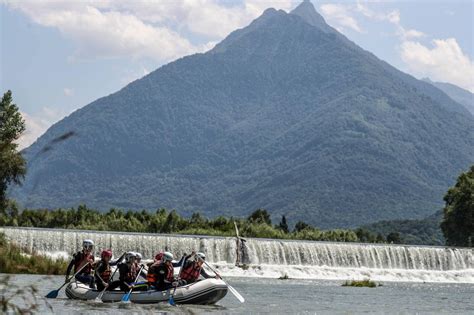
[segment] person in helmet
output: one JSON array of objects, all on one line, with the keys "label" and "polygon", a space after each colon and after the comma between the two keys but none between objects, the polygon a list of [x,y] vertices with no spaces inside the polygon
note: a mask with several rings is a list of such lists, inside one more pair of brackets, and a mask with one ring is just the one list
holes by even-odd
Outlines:
[{"label": "person in helmet", "polygon": [[[147,273],[145,265],[141,264],[142,256],[140,253],[136,252],[135,251],[136,256],[135,267],[137,271],[141,269],[140,276],[141,277],[144,279],[148,278],[147,277]],[[144,268],[141,268],[142,266]]]},{"label": "person in helmet", "polygon": [[116,265],[121,262],[126,254],[125,253],[120,257],[116,260],[112,262],[111,260],[112,256],[112,252],[109,248],[101,252],[101,259],[95,266],[95,272],[94,272],[96,287],[97,285],[97,290],[101,291],[108,286],[111,280],[111,266]]},{"label": "person in helmet", "polygon": [[205,254],[201,252],[197,253],[193,252],[185,258],[184,264],[180,273],[181,282],[184,284],[189,284],[198,281],[200,276],[202,276],[205,278],[210,278],[214,277],[217,278],[217,276],[213,276],[206,273],[205,269],[203,267],[204,262],[206,258]]},{"label": "person in helmet", "polygon": [[94,288],[94,278],[91,273],[92,273],[92,265],[94,262],[94,254],[93,256],[94,242],[91,240],[84,240],[82,250],[74,254],[72,259],[67,268],[66,275],[66,280],[67,282],[72,269],[74,274],[81,270],[75,277],[76,280],[86,284],[89,284],[91,288]]},{"label": "person in helmet", "polygon": [[174,278],[173,255],[169,252],[164,252],[162,256],[162,261],[156,262],[149,268],[147,278],[148,283],[149,287],[161,291],[166,290],[177,284],[175,283]]},{"label": "person in helmet", "polygon": [[136,253],[132,252],[125,253],[125,262],[118,265],[119,271],[119,280],[111,282],[107,290],[113,290],[118,287],[125,292],[128,292],[129,290],[134,288],[134,282],[136,278],[138,271],[136,268]]},{"label": "person in helmet", "polygon": [[[147,264],[147,266],[148,268],[154,264],[157,263],[161,263],[163,259],[163,255],[164,253],[165,252],[161,251],[155,255],[154,260],[154,261]],[[183,261],[187,255],[185,252],[182,256],[182,257],[179,262],[173,261],[172,263],[174,268],[175,267],[179,267],[181,266]]]}]

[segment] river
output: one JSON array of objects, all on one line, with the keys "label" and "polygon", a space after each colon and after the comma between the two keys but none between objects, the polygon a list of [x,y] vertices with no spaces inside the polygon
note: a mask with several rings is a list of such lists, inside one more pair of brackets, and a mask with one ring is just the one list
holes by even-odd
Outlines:
[{"label": "river", "polygon": [[[236,278],[230,277],[226,280],[244,296],[247,301],[243,304],[239,303],[230,293],[215,306],[206,306],[184,305],[173,307],[166,304],[146,305],[116,303],[112,304],[92,301],[86,302],[67,299],[62,291],[57,299],[49,299],[52,310],[47,308],[45,304],[41,301],[41,308],[37,313],[84,314],[148,314],[160,312],[164,314],[168,313],[191,314],[302,314],[380,313],[412,314],[416,313],[437,314],[441,313],[450,314],[474,314],[474,285],[457,283],[438,283],[388,282],[377,288],[367,288],[341,287],[342,281],[320,280],[283,280],[260,278]],[[56,276],[47,278],[43,276],[25,275],[15,275],[12,282],[21,286],[33,283],[37,285],[39,289],[37,296],[41,297],[60,286],[65,278]]]},{"label": "river", "polygon": [[[275,240],[265,239],[248,239],[240,249],[235,238],[114,232],[2,227],[1,231],[12,241],[23,247],[55,257],[68,257],[81,248],[82,239],[93,239],[96,245],[96,255],[102,248],[111,248],[116,254],[126,251],[140,251],[146,259],[150,259],[157,251],[165,249],[173,252],[176,256],[196,250],[205,252],[207,259],[247,299],[244,304],[239,303],[230,293],[215,306],[184,306],[173,307],[166,305],[105,304],[101,302],[86,302],[67,299],[63,290],[57,299],[48,300],[52,309],[47,308],[41,298],[50,291],[59,287],[65,278],[27,275],[15,275],[10,282],[21,287],[28,284],[35,284],[40,291],[36,294],[42,305],[39,313],[54,313],[91,314],[152,313],[161,312],[166,313],[205,314],[209,313],[260,314],[368,313],[421,313],[474,314],[474,249],[462,248],[321,242]],[[372,279],[384,285],[374,288],[341,287],[345,280],[362,279]],[[238,255],[247,268],[236,267],[235,263]],[[290,280],[278,280],[283,275],[290,276]]]}]

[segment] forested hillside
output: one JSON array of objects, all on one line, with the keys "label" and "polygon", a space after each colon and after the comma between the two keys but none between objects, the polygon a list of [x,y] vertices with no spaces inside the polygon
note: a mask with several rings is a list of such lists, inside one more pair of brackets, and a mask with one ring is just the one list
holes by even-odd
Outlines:
[{"label": "forested hillside", "polygon": [[10,192],[24,206],[31,208],[54,208],[76,206],[83,203],[105,211],[113,207],[129,209],[178,209],[183,216],[198,211],[209,217],[220,215],[246,216],[257,208],[267,208],[275,219],[284,215],[294,223],[301,220],[322,228],[337,227],[354,227],[374,221],[425,217],[441,207],[443,194],[461,171],[474,162],[474,119],[464,108],[438,89],[399,71],[360,48],[326,24],[310,2],[305,2],[291,13],[269,9],[247,27],[234,32],[209,52],[185,57],[162,67],[111,95],[98,99],[54,125],[25,152],[28,163],[28,172],[24,186]]}]

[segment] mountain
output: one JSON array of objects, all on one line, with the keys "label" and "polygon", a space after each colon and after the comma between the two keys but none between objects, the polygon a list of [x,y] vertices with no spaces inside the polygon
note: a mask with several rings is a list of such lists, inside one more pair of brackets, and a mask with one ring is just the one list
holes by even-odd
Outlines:
[{"label": "mountain", "polygon": [[25,207],[72,207],[81,203],[104,210],[113,207],[136,209],[174,208],[184,215],[199,211],[208,216],[223,215],[245,216],[259,207],[268,209],[276,220],[284,213],[291,222],[302,220],[322,228],[357,226],[380,220],[423,218],[441,207],[443,194],[461,172],[474,162],[474,119],[464,108],[435,87],[399,71],[356,45],[325,23],[310,2],[304,2],[291,13],[268,9],[248,26],[233,32],[210,51],[182,58],[162,67],[111,95],[98,99],[55,124],[26,151],[29,171],[24,186],[11,192]]},{"label": "mountain", "polygon": [[433,85],[445,93],[451,98],[455,101],[464,106],[470,113],[474,115],[474,94],[453,84],[440,82],[433,82],[428,78],[424,78],[423,80]]}]

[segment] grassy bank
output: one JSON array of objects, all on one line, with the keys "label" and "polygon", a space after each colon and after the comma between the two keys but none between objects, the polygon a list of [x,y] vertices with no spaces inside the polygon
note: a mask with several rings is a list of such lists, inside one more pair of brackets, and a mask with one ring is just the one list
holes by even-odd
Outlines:
[{"label": "grassy bank", "polygon": [[34,274],[57,275],[63,275],[67,266],[67,262],[63,260],[54,260],[46,256],[24,250],[13,244],[8,241],[3,233],[0,233],[0,273],[23,274]]}]

